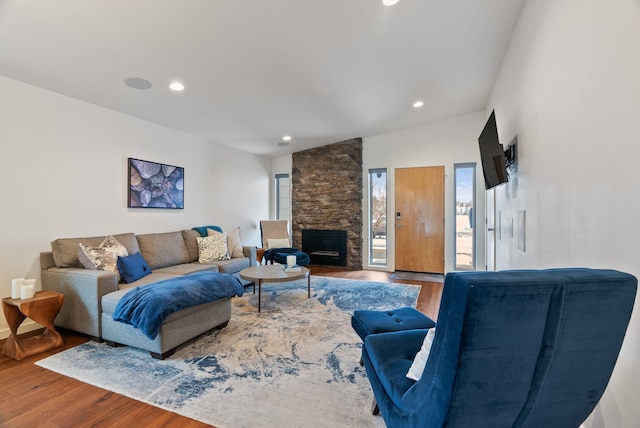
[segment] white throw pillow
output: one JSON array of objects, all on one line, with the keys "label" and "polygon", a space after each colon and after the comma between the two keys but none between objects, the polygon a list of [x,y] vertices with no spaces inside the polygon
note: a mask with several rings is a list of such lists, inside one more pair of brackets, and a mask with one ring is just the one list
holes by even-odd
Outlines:
[{"label": "white throw pillow", "polygon": [[217,234],[205,237],[197,237],[199,253],[199,263],[205,263],[230,259],[227,249],[227,239],[226,234],[222,233],[223,234]]},{"label": "white throw pillow", "polygon": [[273,239],[269,238],[268,240],[267,238],[268,249],[279,248],[289,248],[291,247],[290,242],[288,238],[280,239]]},{"label": "white throw pillow", "polygon": [[412,379],[416,381],[420,380],[426,364],[432,345],[435,334],[435,328],[431,328],[428,332],[424,339],[423,344],[420,350],[416,355],[410,368],[406,376],[407,378]]}]

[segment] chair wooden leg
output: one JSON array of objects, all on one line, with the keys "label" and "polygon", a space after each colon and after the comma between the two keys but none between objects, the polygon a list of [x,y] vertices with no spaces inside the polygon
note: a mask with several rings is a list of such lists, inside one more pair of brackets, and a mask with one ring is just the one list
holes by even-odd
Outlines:
[{"label": "chair wooden leg", "polygon": [[380,411],[376,401],[375,396],[372,401],[371,411],[372,415],[376,416],[379,415]]}]

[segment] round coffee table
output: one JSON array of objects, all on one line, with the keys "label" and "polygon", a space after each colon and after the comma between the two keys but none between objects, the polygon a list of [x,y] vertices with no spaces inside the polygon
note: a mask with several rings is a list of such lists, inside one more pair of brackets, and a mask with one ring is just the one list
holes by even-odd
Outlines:
[{"label": "round coffee table", "polygon": [[295,280],[307,277],[308,297],[310,299],[310,270],[301,266],[300,271],[290,272],[286,272],[283,265],[273,264],[275,265],[262,265],[246,268],[240,271],[240,277],[243,279],[254,282],[253,291],[255,295],[255,283],[258,282],[258,312],[261,312],[261,286],[263,282],[283,282]]}]

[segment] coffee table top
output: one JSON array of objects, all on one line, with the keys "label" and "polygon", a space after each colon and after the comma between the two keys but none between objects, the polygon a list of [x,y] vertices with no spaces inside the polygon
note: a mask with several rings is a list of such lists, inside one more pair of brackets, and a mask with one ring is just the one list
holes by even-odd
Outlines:
[{"label": "coffee table top", "polygon": [[243,279],[253,281],[260,280],[263,282],[278,282],[294,280],[307,277],[309,276],[309,271],[306,267],[301,267],[301,270],[296,272],[285,272],[283,265],[274,264],[272,265],[262,265],[246,268],[240,271],[240,277]]}]

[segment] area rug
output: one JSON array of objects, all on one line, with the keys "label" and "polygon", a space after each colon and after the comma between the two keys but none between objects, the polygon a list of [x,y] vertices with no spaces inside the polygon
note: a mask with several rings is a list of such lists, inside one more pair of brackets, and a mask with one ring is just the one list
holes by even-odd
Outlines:
[{"label": "area rug", "polygon": [[408,280],[412,280],[430,282],[444,282],[444,274],[424,273],[416,272],[400,271],[396,271],[390,275],[390,279]]},{"label": "area rug", "polygon": [[93,342],[85,343],[37,362],[40,366],[79,380],[220,428],[261,427],[385,427],[382,418],[370,414],[372,394],[364,369],[358,364],[362,343],[349,324],[351,315],[355,309],[373,309],[380,310],[415,305],[421,286],[361,281],[311,276],[312,296],[307,298],[306,280],[263,285],[262,312],[257,313],[257,297],[248,286],[243,297],[233,298],[232,317],[227,327],[203,335],[180,347],[174,355],[163,361],[152,359],[147,352],[129,347],[114,348]]}]

